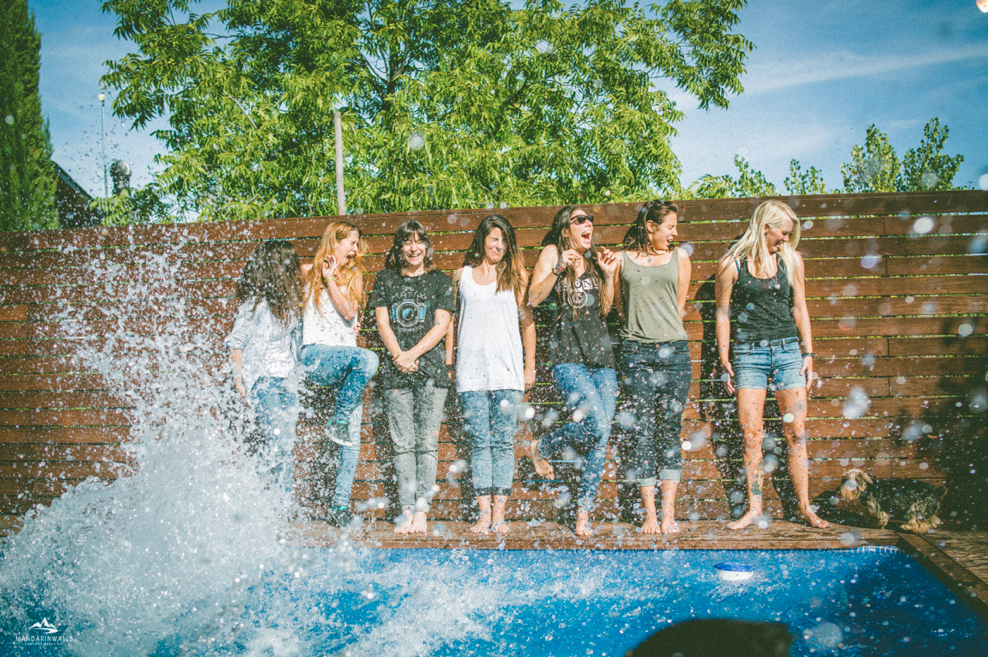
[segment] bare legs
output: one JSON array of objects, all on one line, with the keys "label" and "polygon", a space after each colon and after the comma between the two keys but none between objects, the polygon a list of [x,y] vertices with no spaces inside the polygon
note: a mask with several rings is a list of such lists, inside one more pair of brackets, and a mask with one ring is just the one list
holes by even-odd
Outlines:
[{"label": "bare legs", "polygon": [[661,485],[662,496],[661,525],[658,520],[655,504],[655,486],[640,487],[642,501],[646,514],[646,518],[641,529],[643,533],[650,534],[658,533],[667,534],[679,532],[679,527],[675,519],[675,501],[678,488],[678,481],[672,480],[662,480]]},{"label": "bare legs", "polygon": [[[751,524],[763,515],[763,487],[764,465],[762,450],[764,435],[763,413],[766,394],[765,390],[744,388],[737,391],[739,416],[743,434],[743,463],[745,474],[748,503],[748,512],[728,525],[730,529],[741,529]],[[806,388],[796,388],[776,392],[775,396],[783,417],[792,416],[791,422],[783,422],[783,432],[787,445],[789,471],[797,497],[797,502],[800,514],[812,527],[826,528],[830,524],[819,518],[811,508],[808,493],[808,472],[805,423],[807,412]]]}]

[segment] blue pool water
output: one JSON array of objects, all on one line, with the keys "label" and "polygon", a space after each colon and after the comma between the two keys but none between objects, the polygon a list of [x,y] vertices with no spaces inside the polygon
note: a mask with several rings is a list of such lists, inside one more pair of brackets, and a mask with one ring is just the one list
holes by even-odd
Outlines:
[{"label": "blue pool water", "polygon": [[[986,621],[906,554],[887,548],[829,551],[629,551],[617,552],[433,550],[365,550],[342,547],[294,552],[294,558],[218,596],[204,595],[174,620],[170,635],[119,636],[112,622],[94,618],[59,628],[63,643],[52,645],[24,642],[25,629],[0,622],[0,655],[120,654],[123,646],[138,646],[149,655],[187,654],[300,656],[331,655],[530,656],[535,657],[620,656],[663,627],[692,618],[727,618],[785,623],[796,637],[791,655],[877,656],[882,655],[967,656],[986,655]],[[729,584],[718,579],[714,565],[726,561],[752,565],[756,573],[750,581]],[[59,610],[51,607],[43,611],[58,628]],[[154,609],[133,609],[139,627],[141,614],[154,617]]]}]

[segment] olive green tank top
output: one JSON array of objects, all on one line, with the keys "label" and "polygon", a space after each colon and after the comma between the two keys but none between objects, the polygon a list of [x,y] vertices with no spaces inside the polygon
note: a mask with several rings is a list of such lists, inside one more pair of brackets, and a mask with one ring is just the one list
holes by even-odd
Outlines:
[{"label": "olive green tank top", "polygon": [[659,266],[643,266],[636,264],[624,251],[621,273],[622,296],[625,309],[625,322],[620,335],[625,340],[647,343],[673,342],[688,339],[677,307],[678,295],[679,255],[677,246],[667,264]]}]

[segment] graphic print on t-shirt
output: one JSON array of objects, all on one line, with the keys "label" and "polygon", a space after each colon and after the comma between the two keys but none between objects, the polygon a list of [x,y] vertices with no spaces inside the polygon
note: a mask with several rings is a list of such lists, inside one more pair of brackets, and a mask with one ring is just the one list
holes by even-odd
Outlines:
[{"label": "graphic print on t-shirt", "polygon": [[413,299],[406,299],[396,304],[393,308],[393,314],[392,321],[404,328],[412,328],[425,321],[427,314],[427,304],[419,302]]},{"label": "graphic print on t-shirt", "polygon": [[593,292],[595,288],[595,283],[592,278],[576,279],[571,287],[566,280],[561,281],[560,286],[563,298],[563,303],[573,308],[580,309],[592,306],[595,302],[595,298]]}]

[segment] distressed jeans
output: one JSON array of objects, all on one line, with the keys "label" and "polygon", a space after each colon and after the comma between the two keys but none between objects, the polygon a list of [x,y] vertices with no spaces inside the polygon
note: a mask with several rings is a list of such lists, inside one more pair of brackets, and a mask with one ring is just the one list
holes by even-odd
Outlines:
[{"label": "distressed jeans", "polygon": [[490,391],[467,391],[459,393],[465,433],[470,440],[472,481],[477,496],[511,494],[514,468],[514,436],[517,424],[518,409],[524,392],[516,390],[494,390]]},{"label": "distressed jeans", "polygon": [[578,508],[589,512],[593,510],[596,495],[603,473],[606,457],[606,451],[615,412],[618,387],[615,370],[610,368],[588,368],[581,364],[559,364],[552,368],[553,381],[567,408],[573,410],[574,420],[539,440],[539,450],[545,458],[551,459],[569,449],[584,452]]},{"label": "distressed jeans", "polygon": [[387,411],[389,429],[394,445],[395,467],[399,492],[399,501],[402,511],[429,512],[435,487],[438,462],[438,441],[447,389],[424,385],[416,388],[386,389],[383,395]]}]

